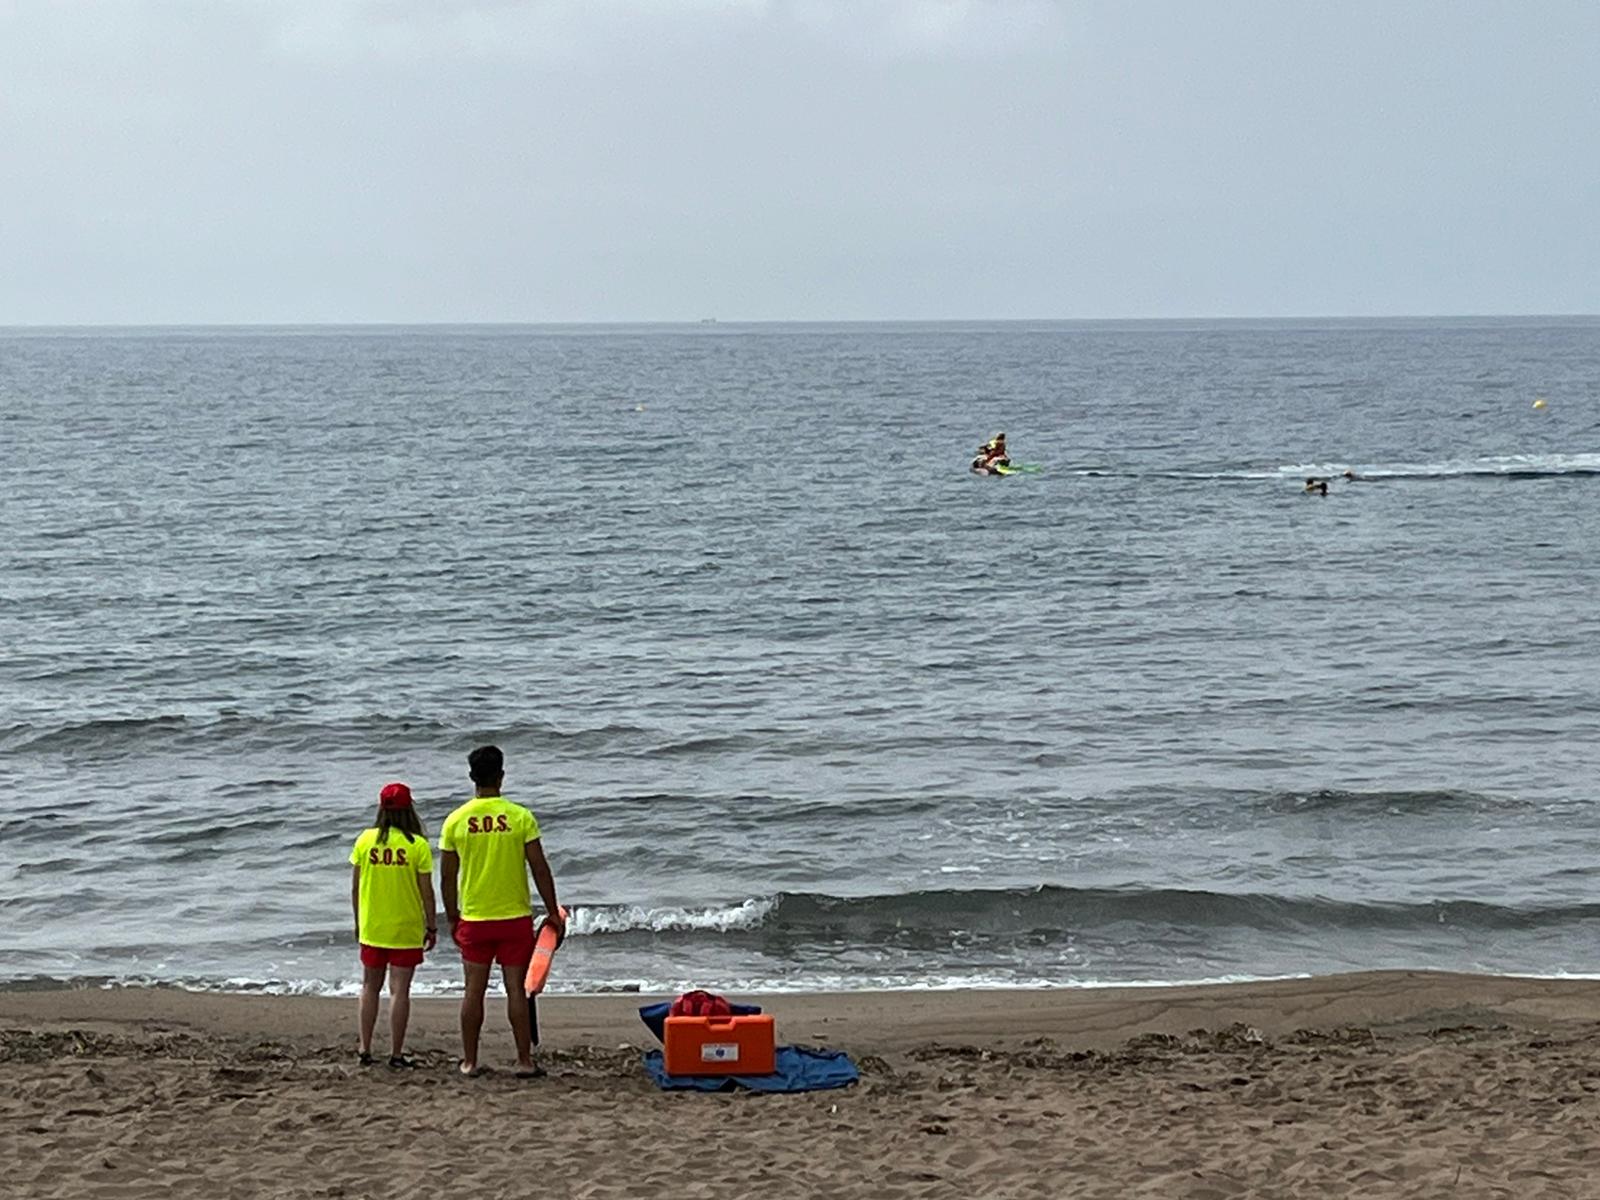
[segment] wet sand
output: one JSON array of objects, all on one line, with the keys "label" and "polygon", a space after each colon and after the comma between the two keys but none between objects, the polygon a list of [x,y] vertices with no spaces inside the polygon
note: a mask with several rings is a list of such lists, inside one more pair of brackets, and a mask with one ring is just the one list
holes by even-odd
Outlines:
[{"label": "wet sand", "polygon": [[501,1008],[491,1006],[483,1061],[499,1069],[470,1082],[455,1074],[455,1004],[418,1000],[409,1041],[422,1066],[404,1073],[354,1063],[354,1001],[133,990],[0,992],[0,1194],[31,1198],[524,1196],[581,1197],[1589,1197],[1600,1193],[1600,981],[1543,981],[1421,973],[1374,973],[1270,983],[1158,989],[841,994],[759,998],[778,1019],[780,1041],[844,1048],[859,1060],[864,1081],[853,1089],[789,1097],[658,1093],[638,1069],[639,1049],[652,1044],[635,1011],[648,996],[550,997],[541,1006],[547,1079],[515,1081]]}]

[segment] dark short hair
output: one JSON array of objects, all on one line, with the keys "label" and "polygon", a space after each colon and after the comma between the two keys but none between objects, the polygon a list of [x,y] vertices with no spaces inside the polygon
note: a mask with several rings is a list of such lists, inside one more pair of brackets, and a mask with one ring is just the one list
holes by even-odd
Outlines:
[{"label": "dark short hair", "polygon": [[484,785],[493,784],[504,777],[504,761],[502,751],[494,745],[484,745],[474,749],[468,754],[469,774],[475,784]]}]

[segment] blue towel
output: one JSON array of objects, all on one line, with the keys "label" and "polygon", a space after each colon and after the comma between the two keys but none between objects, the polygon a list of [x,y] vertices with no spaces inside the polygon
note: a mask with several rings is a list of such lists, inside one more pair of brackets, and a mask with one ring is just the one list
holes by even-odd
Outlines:
[{"label": "blue towel", "polygon": [[[659,1042],[664,1042],[664,1023],[671,1007],[671,1002],[664,1002],[639,1007],[640,1017]],[[731,1014],[735,1016],[758,1015],[762,1012],[761,1006],[735,1003],[730,1003]]]},{"label": "blue towel", "polygon": [[676,1076],[665,1073],[662,1051],[648,1051],[643,1058],[644,1069],[656,1085],[664,1090],[687,1089],[706,1091],[722,1091],[741,1087],[760,1092],[799,1092],[840,1088],[859,1082],[859,1071],[846,1053],[834,1051],[820,1051],[791,1046],[779,1046],[776,1052],[776,1071],[769,1075],[723,1076]]}]

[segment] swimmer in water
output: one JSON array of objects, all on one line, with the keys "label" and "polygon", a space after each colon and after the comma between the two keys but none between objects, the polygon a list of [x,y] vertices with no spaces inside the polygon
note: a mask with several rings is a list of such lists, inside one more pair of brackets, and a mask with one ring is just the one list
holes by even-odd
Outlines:
[{"label": "swimmer in water", "polygon": [[1348,469],[1343,472],[1343,478],[1348,481],[1356,481],[1360,478],[1352,469]]},{"label": "swimmer in water", "polygon": [[971,465],[971,471],[982,474],[997,474],[1000,467],[1006,467],[1010,465],[1006,447],[1006,435],[1000,431],[994,438],[980,446]]},{"label": "swimmer in water", "polygon": [[1328,495],[1328,484],[1327,480],[1310,477],[1305,480],[1304,494]]},{"label": "swimmer in water", "polygon": [[991,467],[1010,465],[1006,445],[1006,436],[1004,432],[1000,432],[979,450],[986,460],[985,465]]}]

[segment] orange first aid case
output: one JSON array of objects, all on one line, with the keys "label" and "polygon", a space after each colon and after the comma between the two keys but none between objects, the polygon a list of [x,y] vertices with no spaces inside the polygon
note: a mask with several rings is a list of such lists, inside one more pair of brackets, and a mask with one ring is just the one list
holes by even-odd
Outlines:
[{"label": "orange first aid case", "polygon": [[673,1075],[752,1075],[773,1073],[776,1069],[775,1020],[770,1014],[720,1017],[671,1016],[665,1018],[664,1065],[667,1073]]}]

